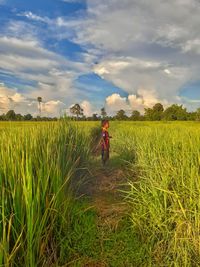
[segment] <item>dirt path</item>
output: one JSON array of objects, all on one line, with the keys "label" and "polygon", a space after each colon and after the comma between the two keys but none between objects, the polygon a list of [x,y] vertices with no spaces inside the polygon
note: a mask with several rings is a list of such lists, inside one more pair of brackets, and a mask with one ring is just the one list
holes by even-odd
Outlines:
[{"label": "dirt path", "polygon": [[120,193],[120,190],[124,189],[124,185],[126,180],[123,170],[119,169],[116,169],[112,167],[102,168],[100,167],[92,170],[92,179],[93,179],[89,185],[88,190],[91,196],[94,207],[95,206],[98,216],[98,223],[99,227],[107,227],[111,229],[111,230],[116,229],[119,222],[125,214],[127,210],[127,205],[123,200],[122,193]]},{"label": "dirt path", "polygon": [[[115,253],[119,253],[120,243],[121,242],[122,247],[124,246],[123,241],[119,241],[124,238],[119,236],[108,249],[104,247],[106,247],[106,243],[111,242],[115,239],[114,234],[120,231],[121,224],[126,217],[127,219],[128,210],[128,206],[124,199],[124,195],[122,191],[126,188],[126,176],[124,170],[119,166],[114,166],[111,158],[109,164],[105,167],[101,166],[100,159],[93,162],[90,168],[90,177],[86,184],[81,188],[81,194],[88,198],[90,203],[94,208],[97,214],[97,220],[96,222],[100,236],[101,256],[100,254],[101,262],[94,262],[91,258],[91,262],[89,258],[88,262],[83,264],[81,267],[108,267],[110,266],[106,259],[108,257],[116,257]],[[124,264],[126,265],[121,266],[133,266]]]}]

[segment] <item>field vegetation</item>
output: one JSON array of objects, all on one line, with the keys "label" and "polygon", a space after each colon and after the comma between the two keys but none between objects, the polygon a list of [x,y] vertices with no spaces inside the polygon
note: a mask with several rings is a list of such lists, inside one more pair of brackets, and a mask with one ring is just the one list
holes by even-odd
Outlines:
[{"label": "field vegetation", "polygon": [[78,169],[84,167],[89,155],[88,142],[88,138],[85,133],[78,130],[77,127],[62,123],[45,123],[29,125],[23,123],[20,128],[18,123],[13,125],[9,124],[5,127],[1,127],[0,136],[0,186],[1,190],[0,203],[0,266],[46,266],[51,263],[67,257],[68,235],[73,205],[72,190],[70,186],[72,178],[76,179],[76,173]]},{"label": "field vegetation", "polygon": [[145,250],[145,266],[200,266],[200,203],[199,199],[200,191],[200,127],[199,123],[173,123],[169,122],[163,123],[147,123],[118,123],[118,130],[115,130],[114,148],[119,152],[129,165],[130,184],[130,189],[126,196],[131,208],[131,219],[134,231],[139,234],[142,245]]},{"label": "field vegetation", "polygon": [[[200,266],[200,260],[200,180],[200,124],[196,122],[111,122],[110,133],[113,137],[111,144],[111,159],[105,170],[100,167],[100,158],[91,156],[91,141],[96,140],[91,135],[98,132],[95,127],[100,125],[95,122],[86,122],[10,123],[3,122],[0,126],[0,237],[0,266],[103,266],[129,266]],[[76,195],[77,189],[82,187],[86,181],[92,182],[96,179],[105,183],[110,179],[110,183],[117,180],[111,177],[116,175],[126,177],[126,185],[117,190],[127,207],[121,219],[116,216],[117,223],[115,228],[101,227],[97,224],[100,216],[89,195]],[[106,196],[106,209],[111,211],[116,197],[116,192],[111,191]],[[91,176],[94,171],[99,173]]]}]

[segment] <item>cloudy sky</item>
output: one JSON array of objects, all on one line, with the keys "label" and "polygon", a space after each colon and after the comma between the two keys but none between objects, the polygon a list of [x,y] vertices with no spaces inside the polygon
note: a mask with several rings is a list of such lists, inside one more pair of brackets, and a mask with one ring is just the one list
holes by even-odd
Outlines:
[{"label": "cloudy sky", "polygon": [[141,111],[146,107],[150,107],[159,101],[166,106],[172,103],[183,104],[191,110],[200,107],[200,0],[194,0],[100,0],[0,0],[0,114],[14,108],[16,112],[38,114],[36,97],[41,96],[43,100],[43,114],[52,116],[61,114],[74,103],[81,103],[86,115],[96,112],[104,105],[110,114],[122,108],[126,110],[137,109]]}]

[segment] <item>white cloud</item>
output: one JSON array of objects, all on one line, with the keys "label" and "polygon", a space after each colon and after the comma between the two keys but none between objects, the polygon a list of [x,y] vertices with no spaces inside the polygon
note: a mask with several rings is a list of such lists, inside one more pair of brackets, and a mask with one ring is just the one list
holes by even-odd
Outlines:
[{"label": "white cloud", "polygon": [[127,98],[126,97],[122,97],[118,94],[113,94],[109,96],[106,99],[106,111],[107,109],[108,113],[112,113],[111,114],[121,109],[127,110],[126,111],[130,109],[130,108],[127,102]]},{"label": "white cloud", "polygon": [[[76,18],[60,17],[53,19],[39,16],[29,11],[21,14],[31,21],[47,23],[49,34],[58,40],[67,38],[83,46],[89,51],[83,54],[84,63],[73,63],[45,49],[35,34],[35,30],[31,27],[31,35],[26,29],[25,23],[9,23],[9,30],[14,37],[0,37],[0,64],[6,71],[22,78],[26,78],[37,83],[36,89],[32,86],[30,97],[40,95],[48,100],[59,97],[59,100],[65,99],[69,102],[79,96],[73,82],[80,73],[86,73],[92,70],[93,63],[98,62],[93,69],[98,75],[126,91],[130,96],[125,100],[113,96],[111,100],[129,107],[131,102],[139,108],[143,105],[148,105],[156,99],[161,100],[166,103],[177,101],[182,86],[189,81],[199,79],[200,65],[199,61],[200,49],[200,16],[200,3],[196,0],[181,0],[167,1],[155,0],[151,1],[145,0],[101,0],[87,0],[87,14],[79,14]],[[76,0],[64,0],[69,3]],[[140,93],[141,87],[144,92]]]},{"label": "white cloud", "polygon": [[126,111],[129,115],[133,110],[138,110],[142,113],[144,112],[144,108],[153,107],[156,103],[160,102],[165,106],[169,105],[169,104],[166,100],[162,100],[158,98],[155,91],[153,90],[147,90],[140,88],[137,92],[137,94],[129,94],[128,97],[122,97],[118,94],[113,94],[107,97],[106,100],[106,108],[108,112],[108,113],[113,114],[117,112],[118,110],[122,109]]},{"label": "white cloud", "polygon": [[130,94],[136,94],[141,87],[146,91],[155,91],[157,96],[161,99],[168,101],[175,100],[178,93],[180,87],[190,78],[192,74],[192,70],[189,70],[185,67],[178,67],[170,66],[167,62],[150,61],[146,61],[142,59],[129,57],[122,57],[118,58],[117,57],[105,60],[95,66],[94,71],[96,73],[105,79],[109,80],[117,86],[120,87]]},{"label": "white cloud", "polygon": [[90,116],[94,113],[93,108],[90,102],[85,100],[84,99],[80,105],[83,110],[84,114],[84,115],[89,116]]},{"label": "white cloud", "polygon": [[192,39],[194,40],[189,40],[183,45],[182,46],[183,51],[186,52],[193,52],[197,54],[200,54],[200,39]]},{"label": "white cloud", "polygon": [[151,1],[145,0],[140,1],[134,0],[124,0],[123,2],[119,0],[105,0],[101,1],[95,0],[87,0],[89,17],[85,23],[88,27],[78,34],[78,37],[81,42],[92,43],[96,46],[111,51],[123,51],[126,53],[131,50],[135,46],[137,42],[142,42],[148,44],[152,42],[157,42],[160,44],[179,47],[188,40],[193,40],[195,36],[199,36],[200,31],[198,26],[199,22],[200,3],[196,0],[181,0],[167,1],[155,0]]},{"label": "white cloud", "polygon": [[22,16],[32,20],[38,21],[46,23],[50,23],[52,21],[47,17],[42,17],[35,14],[30,11],[28,11],[18,14],[18,16]]},{"label": "white cloud", "polygon": [[63,102],[56,100],[58,101],[53,100],[51,101],[49,101],[43,104],[43,113],[48,115],[49,114],[53,116],[59,116],[63,114],[63,110],[67,107],[66,106]]},{"label": "white cloud", "polygon": [[[125,0],[123,3],[119,0],[105,0],[101,1],[93,0],[87,0],[88,11],[87,16],[70,19],[63,17],[59,17],[55,19],[42,18],[30,12],[24,13],[29,19],[47,22],[50,28],[56,28],[57,38],[69,38],[88,48],[88,52],[85,56],[85,63],[89,68],[93,62],[98,61],[94,68],[94,72],[105,79],[120,87],[130,94],[135,94],[140,87],[146,90],[155,90],[158,97],[167,101],[175,101],[181,87],[189,80],[194,80],[198,78],[200,67],[199,60],[188,57],[187,53],[200,53],[199,42],[200,31],[198,26],[200,21],[199,17],[200,5],[196,0],[176,0],[172,2],[164,2],[160,0],[148,1]],[[150,49],[160,49],[164,49],[160,56],[153,52],[152,54]],[[169,49],[177,49],[175,55],[169,52]],[[188,20],[190,13],[193,15]]]},{"label": "white cloud", "polygon": [[88,14],[87,18],[83,20],[79,19],[77,24],[74,25],[75,33],[73,40],[82,45],[93,47],[90,51],[94,55],[101,55],[98,64],[94,67],[94,71],[103,78],[122,88],[130,94],[135,94],[140,87],[146,90],[155,90],[159,98],[168,101],[176,101],[182,86],[189,81],[199,79],[200,63],[199,59],[200,49],[200,19],[199,15],[200,11],[200,2],[196,0],[183,0],[167,1],[155,0],[151,1],[145,0],[140,1],[134,0],[104,0],[100,1],[96,0],[87,0]]},{"label": "white cloud", "polygon": [[169,75],[171,74],[171,71],[167,69],[165,69],[164,72]]},{"label": "white cloud", "polygon": [[[17,90],[15,89],[8,88],[2,83],[0,86],[0,112],[3,113],[7,112],[10,109],[15,109],[17,113],[21,108],[22,111],[22,112],[26,110],[27,109],[28,99],[27,100],[24,96],[17,92]],[[21,107],[22,107],[23,107],[22,110]]]},{"label": "white cloud", "polygon": [[58,99],[67,103],[70,103],[73,99],[77,97],[78,93],[77,89],[73,86],[73,81],[81,74],[87,73],[89,69],[86,63],[73,62],[66,59],[55,53],[49,51],[41,46],[37,39],[32,38],[32,40],[26,39],[21,39],[13,37],[0,37],[0,65],[4,72],[11,75],[33,84],[32,86],[27,86],[27,96],[36,98],[40,94],[46,101],[53,99]]},{"label": "white cloud", "polygon": [[[20,113],[24,115],[25,114],[30,113],[35,116],[39,115],[38,107],[38,103],[36,98],[30,98],[25,95],[21,94],[16,90],[18,89],[13,89],[6,87],[3,83],[1,84],[0,85],[0,113],[6,113],[9,109],[14,109],[16,113]],[[51,100],[42,103],[42,116],[60,116],[62,113],[63,109],[65,109],[66,105],[62,102],[58,100]]]}]

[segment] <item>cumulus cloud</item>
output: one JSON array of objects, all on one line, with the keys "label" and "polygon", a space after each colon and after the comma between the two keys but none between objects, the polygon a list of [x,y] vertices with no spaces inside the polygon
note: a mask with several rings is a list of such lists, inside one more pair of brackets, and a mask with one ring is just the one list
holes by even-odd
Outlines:
[{"label": "cumulus cloud", "polygon": [[106,98],[106,109],[108,113],[113,114],[122,109],[126,111],[129,115],[133,110],[137,110],[143,113],[145,108],[150,108],[157,103],[160,102],[165,106],[170,105],[167,101],[159,99],[156,94],[157,93],[153,90],[147,90],[140,88],[137,92],[137,94],[131,94],[126,97],[122,97],[118,94],[113,94],[111,95]]},{"label": "cumulus cloud", "polygon": [[185,67],[177,67],[173,66],[166,62],[145,60],[131,57],[122,57],[118,58],[116,57],[114,58],[109,58],[103,61],[95,66],[94,71],[96,73],[105,79],[109,80],[113,83],[119,87],[123,88],[127,93],[132,94],[136,94],[140,88],[144,88],[146,92],[150,92],[155,91],[159,98],[165,101],[171,101],[175,100],[181,86],[190,78],[192,74],[190,70]]},{"label": "cumulus cloud", "polygon": [[59,33],[62,30],[61,36],[67,37],[83,46],[89,50],[85,58],[89,58],[90,64],[95,61],[99,62],[94,67],[95,73],[131,94],[136,94],[137,90],[142,87],[146,90],[155,90],[158,97],[166,101],[175,101],[180,93],[181,87],[188,81],[198,79],[200,68],[198,55],[200,54],[200,31],[198,26],[200,22],[199,16],[200,8],[200,3],[196,0],[183,0],[167,1],[155,0],[150,2],[146,0],[139,1],[135,0],[124,0],[123,3],[119,0],[87,0],[87,13],[83,18],[82,16],[70,19],[63,17],[59,17],[50,21],[44,18],[40,18],[36,15],[31,13],[24,14],[30,19],[43,21],[50,25],[54,25]]},{"label": "cumulus cloud", "polygon": [[72,82],[82,73],[83,74],[88,72],[88,65],[78,62],[72,62],[42,47],[42,46],[37,39],[32,38],[32,40],[26,39],[20,39],[20,38],[0,36],[0,66],[4,73],[21,79],[31,85],[27,87],[27,95],[33,97],[42,96],[47,101],[53,99],[58,99],[61,101],[70,102],[73,98],[77,96],[77,91]]},{"label": "cumulus cloud", "polygon": [[[20,113],[24,115],[25,114],[30,113],[36,116],[39,114],[38,107],[38,103],[36,98],[30,98],[18,92],[17,89],[13,89],[6,87],[2,82],[0,85],[0,114],[5,113],[9,110],[14,109],[16,113]],[[58,116],[62,115],[62,110],[67,107],[64,103],[58,100],[51,100],[42,103],[42,116]]]},{"label": "cumulus cloud", "polygon": [[84,115],[89,116],[90,116],[94,113],[93,108],[90,102],[85,100],[83,101],[82,101],[80,105],[83,110],[84,114]]},{"label": "cumulus cloud", "polygon": [[[79,96],[73,81],[80,75],[93,71],[101,77],[126,91],[129,96],[126,100],[115,94],[106,99],[113,108],[118,105],[128,109],[138,105],[138,109],[151,105],[158,100],[163,103],[178,102],[182,101],[187,105],[187,101],[180,98],[180,89],[189,81],[199,80],[200,64],[200,16],[200,4],[198,0],[179,0],[169,1],[155,0],[151,1],[145,0],[101,0],[87,0],[87,11],[74,17],[64,17],[50,18],[40,16],[29,11],[19,14],[34,22],[29,28],[25,22],[10,22],[8,26],[9,34],[5,37],[0,36],[0,63],[5,72],[10,73],[22,79],[26,79],[36,84],[29,86],[29,97],[40,95],[48,101],[56,98],[60,101],[72,103]],[[82,63],[73,62],[45,49],[36,36],[34,25],[38,22],[46,23],[50,34],[59,41],[66,38],[81,45],[87,52],[83,52]],[[90,105],[85,103],[85,110],[91,110]],[[78,0],[61,0],[67,2],[82,2]],[[31,35],[26,29],[30,29]]]},{"label": "cumulus cloud", "polygon": [[52,100],[50,101],[49,101],[43,104],[43,113],[48,115],[49,114],[53,116],[61,116],[63,113],[63,111],[66,106],[64,103],[58,100],[57,101],[53,100]]},{"label": "cumulus cloud", "polygon": [[200,20],[200,2],[196,0],[186,0],[164,1],[158,0],[150,1],[144,0],[140,1],[134,0],[105,0],[101,1],[95,0],[88,0],[88,18],[75,27],[77,31],[74,39],[81,44],[93,46],[91,53],[101,55],[93,71],[103,78],[120,87],[130,94],[135,94],[140,87],[146,90],[155,90],[159,98],[165,101],[176,101],[182,86],[189,81],[199,79],[200,63],[199,65],[200,43],[200,30],[199,26]]},{"label": "cumulus cloud", "polygon": [[[83,42],[93,43],[100,48],[102,47],[112,52],[115,51],[122,51],[126,53],[132,50],[136,43],[146,42],[148,44],[154,42],[167,46],[180,47],[189,40],[195,40],[194,36],[199,36],[199,18],[200,4],[198,0],[181,0],[167,1],[155,0],[151,1],[145,0],[140,1],[134,0],[124,0],[123,2],[119,0],[105,0],[101,1],[95,0],[88,0],[89,19],[86,23],[90,26],[86,28],[84,32],[79,33],[78,38]],[[92,25],[93,21],[97,22]]]},{"label": "cumulus cloud", "polygon": [[111,114],[121,109],[126,110],[126,112],[130,108],[126,97],[122,97],[118,94],[113,94],[109,96],[106,99],[106,110]]}]

